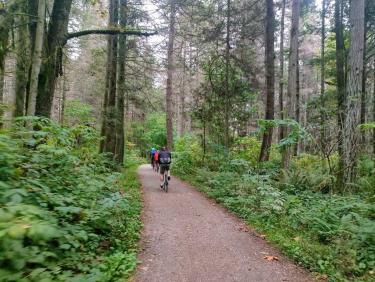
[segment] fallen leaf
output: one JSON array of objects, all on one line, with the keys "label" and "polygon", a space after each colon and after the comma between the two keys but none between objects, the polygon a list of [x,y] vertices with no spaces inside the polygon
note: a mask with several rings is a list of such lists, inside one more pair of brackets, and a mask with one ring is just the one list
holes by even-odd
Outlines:
[{"label": "fallen leaf", "polygon": [[266,237],[266,235],[260,235],[260,238],[265,239]]},{"label": "fallen leaf", "polygon": [[277,261],[280,259],[278,257],[274,256],[266,256],[263,258],[269,261]]}]

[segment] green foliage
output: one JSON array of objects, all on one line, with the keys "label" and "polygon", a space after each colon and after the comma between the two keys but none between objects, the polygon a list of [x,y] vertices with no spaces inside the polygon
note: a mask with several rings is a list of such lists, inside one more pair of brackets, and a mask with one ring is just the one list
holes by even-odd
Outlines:
[{"label": "green foliage", "polygon": [[[190,136],[185,136],[177,140],[175,144],[175,149],[173,153],[173,166],[172,170],[180,175],[188,175],[193,174],[197,166],[201,164],[203,160],[203,151],[197,139]],[[175,171],[176,168],[179,171]]]},{"label": "green foliage", "polygon": [[278,147],[282,150],[295,144],[300,140],[307,139],[310,137],[308,133],[297,121],[289,119],[281,120],[280,119],[268,120],[261,119],[257,121],[262,132],[269,128],[274,128],[282,126],[288,129],[289,131],[288,136],[287,136],[279,142]]},{"label": "green foliage", "polygon": [[141,152],[143,156],[147,156],[150,149],[153,147],[159,148],[166,145],[166,124],[165,113],[155,113],[151,114],[147,117],[145,122],[136,122],[132,123],[128,131],[127,140],[137,145]]},{"label": "green foliage", "polygon": [[78,100],[69,100],[65,102],[64,122],[69,125],[82,124],[92,124],[94,123],[96,119],[93,114],[93,108],[89,105],[83,103]]},{"label": "green foliage", "polygon": [[26,124],[31,123],[31,127],[24,128],[25,119],[18,119],[10,135],[0,134],[0,277],[5,281],[118,281],[126,278],[136,265],[135,256],[140,226],[140,192],[134,164],[128,170],[126,176],[112,172],[113,164],[108,162],[106,157],[97,153],[98,133],[90,127],[78,126],[71,128],[62,127],[47,119],[39,118],[26,118]]},{"label": "green foliage", "polygon": [[[277,162],[268,162],[261,166],[255,163],[261,146],[255,137],[247,137],[237,140],[231,151],[226,156],[225,165],[218,166],[215,162],[214,150],[209,149],[204,163],[194,161],[193,170],[181,169],[184,163],[174,162],[174,173],[191,182],[202,191],[223,205],[260,231],[265,234],[268,240],[276,244],[290,257],[313,271],[329,274],[329,281],[372,281],[372,272],[375,267],[375,218],[374,197],[367,197],[366,201],[363,196],[337,195],[331,193],[336,179],[329,174],[327,161],[317,156],[305,154],[292,159],[290,170],[283,175],[278,174],[280,170]],[[360,160],[359,167],[361,178],[371,184],[375,183],[373,178],[375,168],[374,161],[368,158]],[[335,166],[338,158],[333,157],[332,161]],[[213,158],[214,164],[207,163]],[[180,146],[176,146],[177,151],[181,151]],[[366,187],[359,182],[360,187]]]}]

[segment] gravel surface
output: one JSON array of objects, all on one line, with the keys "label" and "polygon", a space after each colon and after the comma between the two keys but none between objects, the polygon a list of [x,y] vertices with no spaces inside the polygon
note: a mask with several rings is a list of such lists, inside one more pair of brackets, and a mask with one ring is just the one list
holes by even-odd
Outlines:
[{"label": "gravel surface", "polygon": [[[252,281],[256,282],[265,281],[296,281],[301,282],[314,281],[308,272],[297,266],[284,257],[274,248],[237,218],[195,190],[187,184],[173,177],[170,183],[169,193],[165,193],[160,190],[158,175],[151,169],[150,165],[144,165],[139,168],[139,173],[143,187],[144,208],[143,213],[144,228],[141,243],[142,250],[139,256],[140,263],[135,276],[135,281],[170,282],[200,282],[213,281],[217,282]],[[267,261],[265,256],[276,256],[278,260]]]}]

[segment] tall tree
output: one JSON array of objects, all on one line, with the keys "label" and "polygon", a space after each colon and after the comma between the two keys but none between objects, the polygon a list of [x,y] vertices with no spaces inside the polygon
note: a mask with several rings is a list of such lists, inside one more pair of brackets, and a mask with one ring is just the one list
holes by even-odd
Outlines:
[{"label": "tall tree", "polygon": [[[275,70],[274,55],[275,57],[274,47],[275,35],[274,37],[275,25],[275,20],[274,5],[273,0],[266,0],[266,7],[265,30],[266,39],[265,52],[265,58],[266,80],[266,107],[265,120],[274,120],[274,111],[275,81]],[[263,138],[260,155],[259,159],[261,162],[269,160],[271,144],[272,144],[273,129],[270,125],[263,134]]]},{"label": "tall tree", "polygon": [[[282,0],[282,8],[280,27],[280,45],[279,58],[279,62],[280,66],[279,67],[279,109],[280,119],[284,119],[284,104],[283,106],[284,100],[284,48],[284,39],[285,17],[285,12],[286,0]],[[284,137],[284,130],[285,130],[284,126],[280,126],[279,131],[279,141],[283,139]]]},{"label": "tall tree", "polygon": [[335,30],[336,52],[336,78],[337,82],[336,84],[337,108],[338,116],[337,114],[338,130],[338,150],[340,158],[339,164],[338,175],[337,177],[338,179],[337,183],[340,185],[343,181],[344,170],[343,167],[343,133],[344,129],[343,129],[345,114],[345,95],[346,97],[345,88],[345,73],[344,69],[345,61],[345,48],[344,44],[343,23],[343,0],[336,0],[335,5]]},{"label": "tall tree", "polygon": [[50,117],[55,89],[57,77],[62,74],[62,49],[65,43],[70,12],[71,10],[72,0],[61,0],[57,1],[54,1],[52,12],[48,27],[46,38],[46,45],[44,49],[43,58],[38,80],[38,90],[36,108],[36,115],[41,116]]},{"label": "tall tree", "polygon": [[[299,43],[298,45],[299,30],[300,0],[292,0],[292,19],[290,37],[289,59],[288,70],[288,76],[287,99],[287,117],[290,119],[296,119],[296,104],[298,81],[298,66],[299,62],[298,55],[298,51]],[[292,149],[293,148],[289,147],[284,149],[283,154],[283,168],[285,169],[289,168],[289,163],[291,155]],[[288,135],[290,130],[288,128],[286,134]]]},{"label": "tall tree", "polygon": [[[108,75],[106,85],[107,83],[108,88],[106,89],[107,101],[106,115],[104,119],[105,135],[105,141],[103,151],[115,154],[116,152],[116,115],[117,117],[116,109],[117,79],[118,46],[118,35],[109,35],[109,45],[107,62],[107,66]],[[118,15],[119,9],[118,0],[111,0],[109,10],[110,8],[110,12],[109,27],[117,27],[119,18]]]},{"label": "tall tree", "polygon": [[35,36],[35,44],[32,48],[33,52],[32,58],[30,78],[29,95],[27,109],[27,115],[31,116],[35,115],[36,103],[37,94],[38,88],[38,76],[42,62],[42,52],[44,35],[45,21],[46,4],[46,0],[39,0],[38,7],[38,15]]},{"label": "tall tree", "polygon": [[28,26],[27,7],[27,3],[23,2],[18,4],[18,12],[15,17],[16,31],[16,68],[15,99],[15,106],[13,115],[16,117],[23,116],[25,113],[25,103],[27,83],[28,70],[30,54],[28,53],[29,49],[27,46],[29,45],[28,38]]},{"label": "tall tree", "polygon": [[231,0],[227,0],[226,23],[226,35],[225,44],[226,42],[225,49],[225,100],[224,111],[225,117],[225,121],[224,128],[225,132],[224,139],[225,137],[224,143],[228,148],[229,144],[230,134],[229,124],[229,120],[230,100],[230,91],[229,78],[230,56],[230,40],[231,18]]},{"label": "tall tree", "polygon": [[362,87],[363,65],[364,37],[364,15],[365,9],[364,0],[352,0],[350,4],[350,43],[348,63],[349,67],[347,90],[347,94],[345,106],[346,111],[343,136],[343,162],[345,173],[344,172],[343,184],[346,185],[352,183],[356,176],[355,171],[358,156],[359,142],[359,137],[358,126],[360,122],[361,94]]},{"label": "tall tree", "polygon": [[321,102],[320,109],[320,125],[321,141],[324,147],[325,141],[325,40],[326,34],[325,29],[326,7],[326,0],[322,0],[321,24],[321,64],[320,68],[321,76],[320,97],[320,104]]},{"label": "tall tree", "polygon": [[167,137],[167,145],[168,149],[172,150],[173,144],[173,83],[174,61],[174,49],[175,33],[176,11],[176,5],[175,0],[170,0],[170,7],[169,30],[168,48],[167,59],[167,74],[166,97],[166,115]]},{"label": "tall tree", "polygon": [[[127,45],[126,36],[120,36],[119,40],[118,73],[118,83],[117,106],[117,111],[116,134],[116,159],[118,164],[122,165],[124,160],[124,105],[126,86],[125,67],[126,53]],[[127,0],[120,0],[120,26],[125,29],[127,25]]]}]

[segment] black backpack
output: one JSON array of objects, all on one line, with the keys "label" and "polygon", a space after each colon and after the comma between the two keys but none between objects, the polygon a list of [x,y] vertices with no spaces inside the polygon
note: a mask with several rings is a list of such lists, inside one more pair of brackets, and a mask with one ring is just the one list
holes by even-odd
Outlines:
[{"label": "black backpack", "polygon": [[167,151],[161,151],[159,154],[159,159],[158,157],[160,164],[170,164],[171,162],[171,154]]}]

